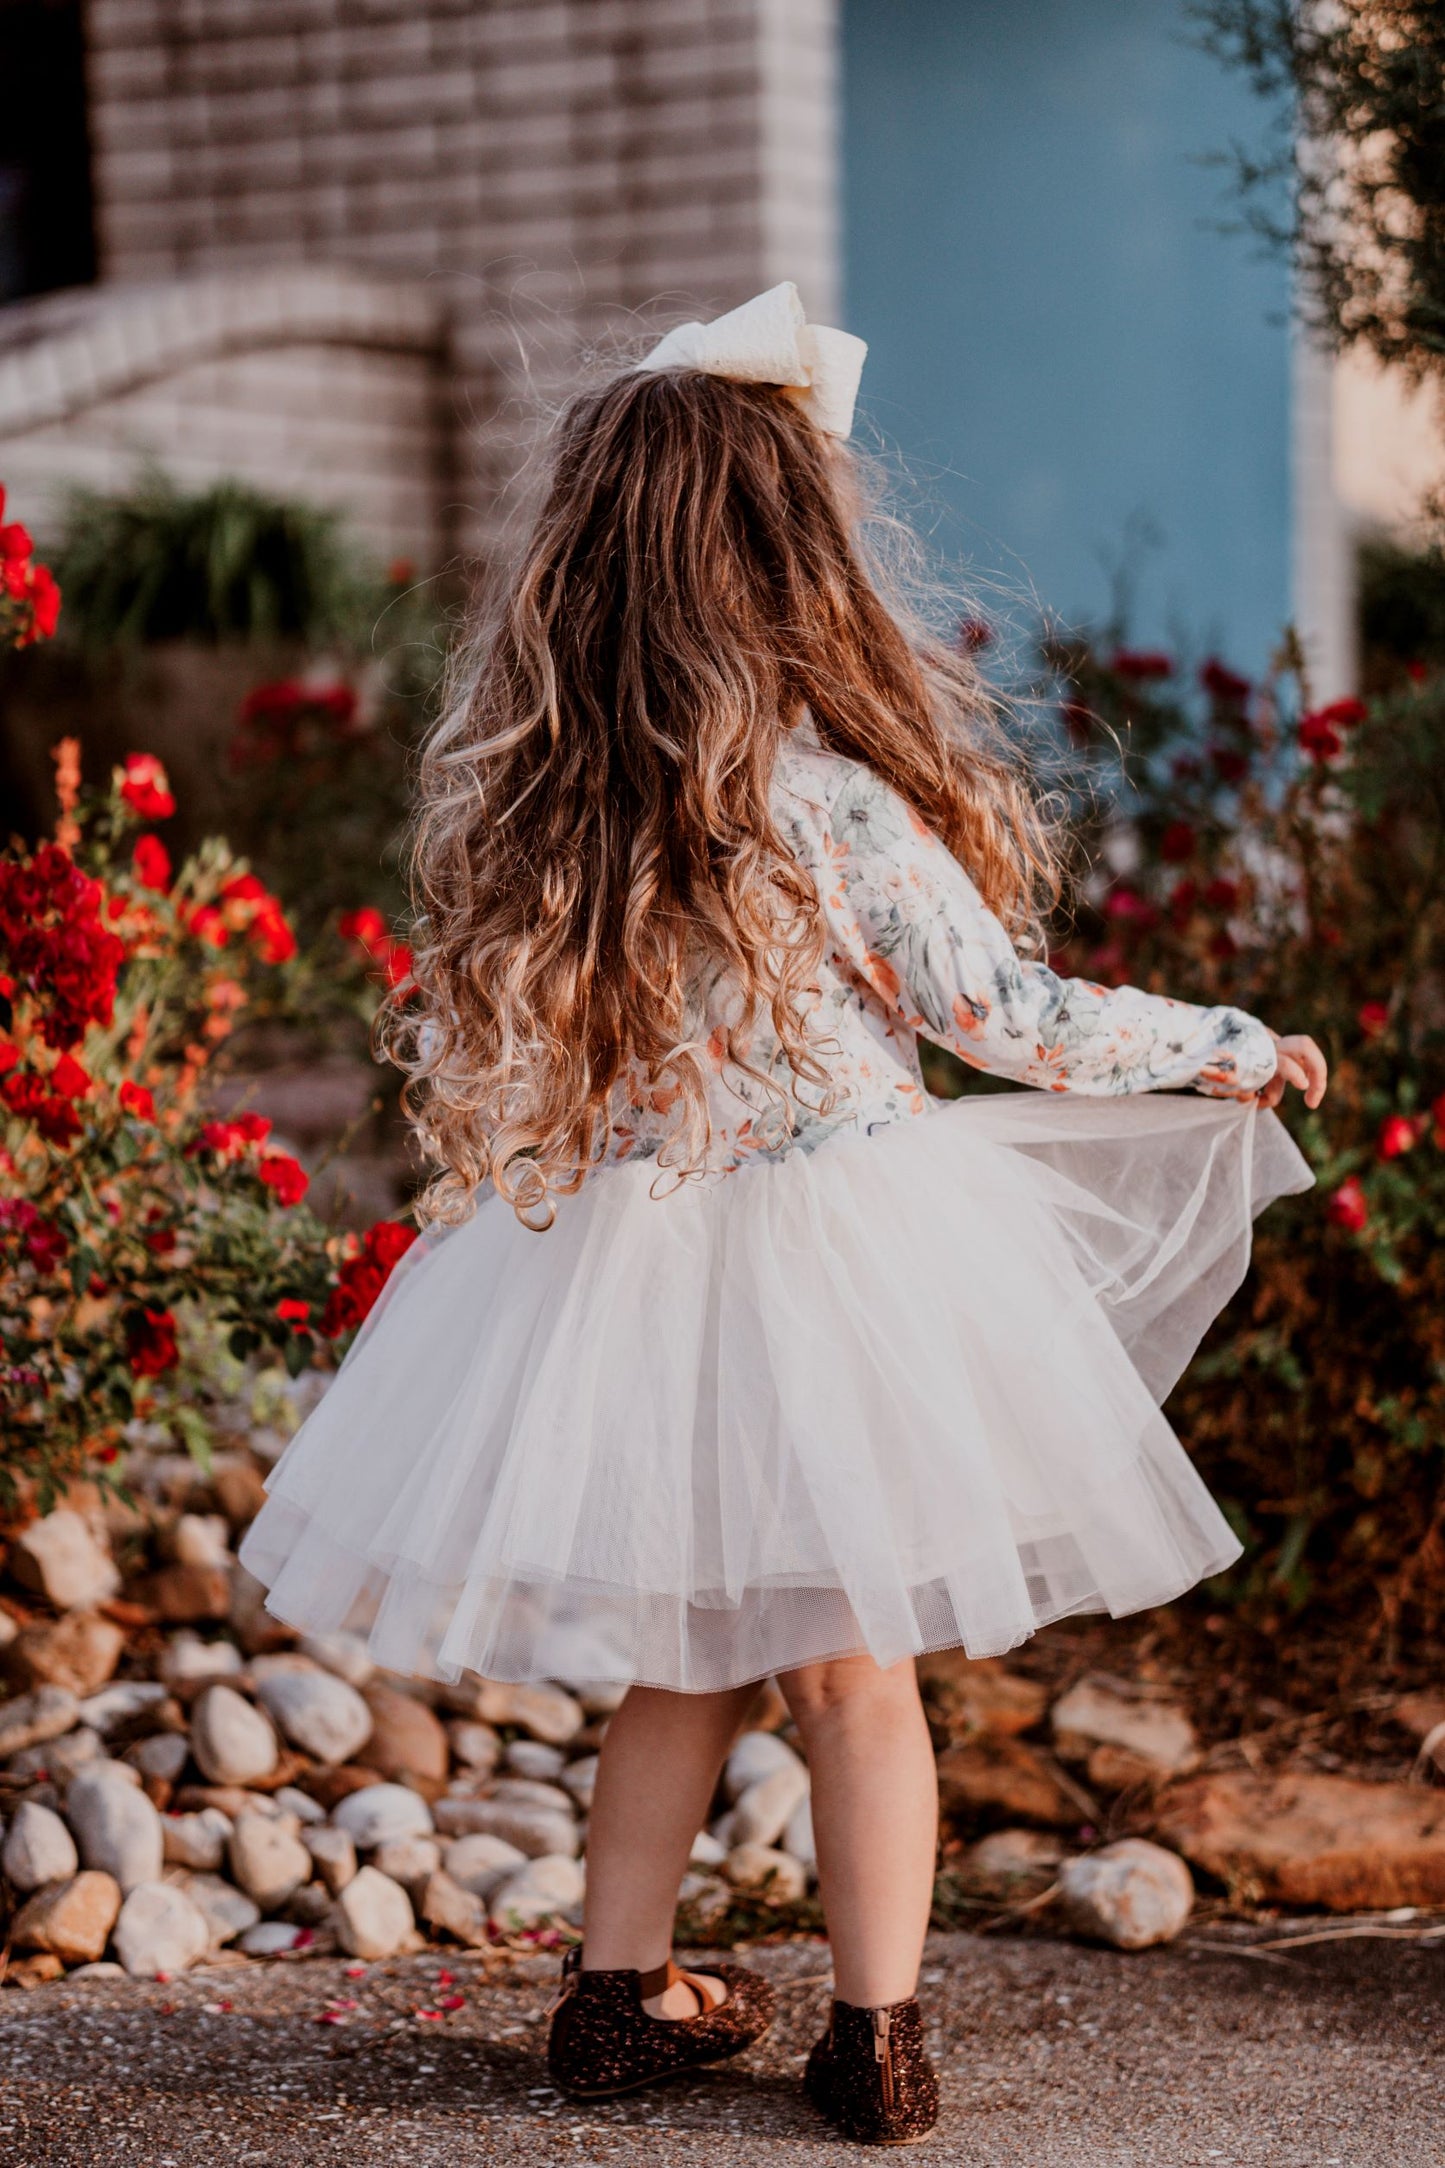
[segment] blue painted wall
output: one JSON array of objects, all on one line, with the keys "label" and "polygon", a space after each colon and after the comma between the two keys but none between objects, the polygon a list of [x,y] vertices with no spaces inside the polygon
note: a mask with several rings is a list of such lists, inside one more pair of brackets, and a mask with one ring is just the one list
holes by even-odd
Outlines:
[{"label": "blue painted wall", "polygon": [[1112,598],[1109,564],[1130,563],[1132,637],[1216,647],[1258,670],[1289,612],[1287,272],[1244,239],[1210,230],[1229,209],[1224,174],[1200,168],[1199,156],[1260,135],[1260,111],[1241,82],[1186,45],[1181,0],[843,0],[845,323],[870,341],[864,408],[944,515],[937,536],[945,548],[1077,621],[1105,616]]}]

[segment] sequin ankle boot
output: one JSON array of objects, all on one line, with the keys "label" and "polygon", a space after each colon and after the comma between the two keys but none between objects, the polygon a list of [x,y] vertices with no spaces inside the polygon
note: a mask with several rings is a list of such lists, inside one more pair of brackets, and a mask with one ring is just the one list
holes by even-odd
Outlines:
[{"label": "sequin ankle boot", "polygon": [[829,2029],[812,2051],[803,2080],[808,2098],[844,2137],[863,2144],[908,2144],[920,2141],[933,2129],[939,2110],[939,2084],[924,2042],[922,2020],[916,1998],[891,2005],[870,2008],[834,2001]]},{"label": "sequin ankle boot", "polygon": [[[634,1970],[582,1970],[580,1949],[573,1948],[564,1958],[561,1996],[553,2012],[548,2049],[549,2068],[556,2083],[577,2098],[597,2098],[630,2091],[740,2053],[766,2031],[774,2016],[774,1992],[760,1976],[730,1962],[711,1963],[698,1975],[680,1972],[670,1963],[645,1974]],[[685,2018],[654,2018],[646,2012],[643,2001],[662,1993],[680,1979],[693,1988],[699,2013]],[[709,2007],[708,1982],[721,1983],[726,1999]]]}]

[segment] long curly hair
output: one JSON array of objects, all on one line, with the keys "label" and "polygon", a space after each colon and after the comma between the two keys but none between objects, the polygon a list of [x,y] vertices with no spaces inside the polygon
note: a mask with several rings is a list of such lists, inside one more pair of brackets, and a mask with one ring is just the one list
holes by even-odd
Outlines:
[{"label": "long curly hair", "polygon": [[424,1220],[460,1220],[488,1176],[527,1224],[543,1228],[609,1148],[618,1080],[640,1077],[672,1103],[674,1125],[660,1161],[682,1179],[701,1170],[708,1146],[708,1067],[687,998],[700,969],[723,973],[735,995],[728,1058],[747,1067],[749,1038],[766,1015],[795,1078],[826,1091],[828,1073],[807,1023],[824,938],[819,896],[786,847],[770,808],[770,780],[781,737],[808,709],[824,745],[875,769],[967,865],[988,904],[1025,940],[1058,889],[1048,827],[973,663],[929,635],[871,563],[863,539],[869,507],[856,456],[814,426],[787,391],[683,370],[628,373],[571,401],[560,418],[545,498],[505,593],[459,650],[443,712],[421,756],[412,859],[416,930],[413,977],[383,1013],[380,1042],[406,1072],[405,1104],[438,1168],[419,1201]]}]

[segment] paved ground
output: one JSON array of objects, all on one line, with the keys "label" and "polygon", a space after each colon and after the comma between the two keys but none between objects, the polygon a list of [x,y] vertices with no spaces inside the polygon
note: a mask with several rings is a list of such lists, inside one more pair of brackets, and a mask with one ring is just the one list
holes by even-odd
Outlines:
[{"label": "paved ground", "polygon": [[[800,2099],[796,2075],[826,2005],[820,1947],[794,1944],[756,1954],[780,1989],[784,2014],[771,2039],[740,2065],[585,2112],[550,2088],[538,2056],[555,1960],[527,1959],[504,1976],[458,1956],[446,1984],[436,1955],[395,1961],[352,1978],[336,1960],[219,1967],[168,1986],[106,1981],[0,1995],[0,2161],[13,2168],[475,2168],[475,2164],[591,2163],[773,2168],[845,2158]],[[936,2137],[908,2158],[966,2168],[1113,2168],[1438,2168],[1445,2159],[1445,1941],[1355,1940],[1307,1945],[1285,1956],[1253,1955],[1212,1929],[1166,1951],[1128,1957],[1053,1941],[941,1935],[930,1944],[926,1986],[945,2069],[945,2112]],[[460,1993],[465,2006],[431,2021],[414,2013]],[[352,2001],[339,2025],[316,2020],[336,1997]]]}]

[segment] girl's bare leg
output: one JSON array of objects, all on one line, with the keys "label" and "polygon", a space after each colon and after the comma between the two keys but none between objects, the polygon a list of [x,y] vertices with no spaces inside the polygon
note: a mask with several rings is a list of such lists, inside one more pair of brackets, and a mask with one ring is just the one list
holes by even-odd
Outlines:
[{"label": "girl's bare leg", "polygon": [[[719,1693],[691,1694],[634,1686],[606,1726],[588,1826],[583,1966],[592,1969],[653,1969],[669,1959],[678,1891],[694,1840],[707,1815],[722,1764],[757,1688],[751,1685]],[[652,2016],[687,2017],[696,2014],[696,1997],[680,1983],[645,2005]]]},{"label": "girl's bare leg", "polygon": [[892,2004],[913,1997],[932,1898],[937,1836],[937,1784],[933,1752],[911,1660],[883,1670],[868,1656],[811,1665],[781,1676],[778,1681],[801,1734],[812,1777],[812,1807],[821,1891],[832,1949],[836,1997],[863,2008]]}]

